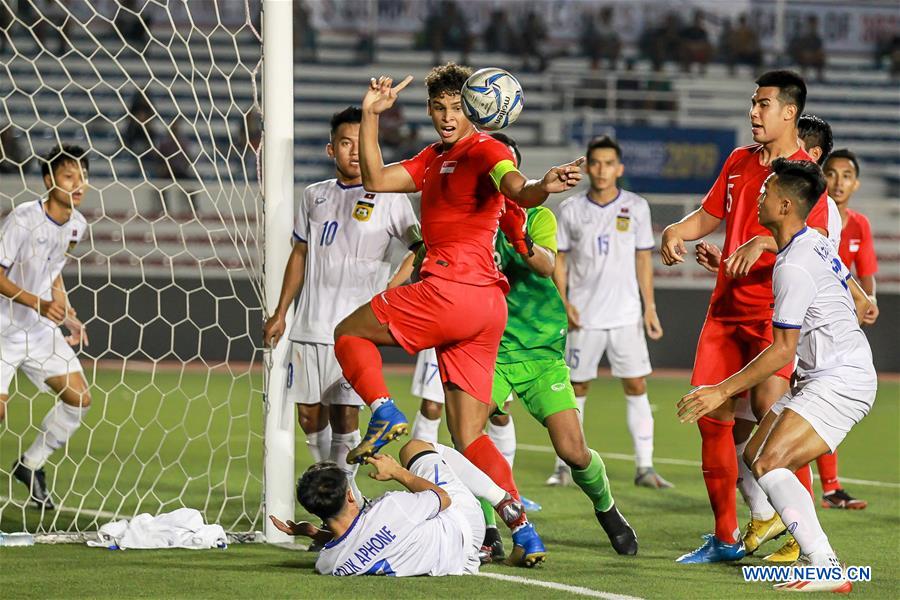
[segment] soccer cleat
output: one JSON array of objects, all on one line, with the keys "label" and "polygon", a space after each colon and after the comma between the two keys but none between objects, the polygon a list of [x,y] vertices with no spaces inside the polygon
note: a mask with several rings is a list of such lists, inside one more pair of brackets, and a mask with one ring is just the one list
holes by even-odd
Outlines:
[{"label": "soccer cleat", "polygon": [[613,547],[619,555],[636,555],[638,550],[638,544],[636,534],[631,526],[618,510],[614,503],[606,512],[594,511],[597,519],[606,533]]},{"label": "soccer cleat", "polygon": [[735,561],[742,559],[745,555],[742,543],[738,542],[731,544],[721,541],[712,534],[707,534],[703,536],[705,543],[694,551],[683,555],[676,560],[677,563],[686,564],[693,564]]},{"label": "soccer cleat", "polygon": [[657,489],[666,489],[674,487],[674,485],[660,476],[653,467],[637,469],[634,481],[636,486]]},{"label": "soccer cleat", "polygon": [[786,528],[779,515],[776,512],[771,519],[767,520],[752,519],[748,524],[742,537],[742,540],[746,556],[752,555],[760,546],[766,542],[779,537],[785,534]]},{"label": "soccer cleat", "polygon": [[372,413],[365,436],[357,447],[349,451],[346,460],[348,464],[363,463],[367,457],[373,456],[377,451],[391,441],[408,432],[409,427],[407,419],[401,411],[397,409],[392,400],[388,400]]},{"label": "soccer cleat", "polygon": [[547,553],[542,541],[531,523],[526,523],[513,532],[512,536],[514,545],[512,551],[506,561],[507,565],[520,566],[530,568],[544,561]]},{"label": "soccer cleat", "polygon": [[862,510],[866,508],[868,503],[864,500],[854,498],[848,494],[845,490],[841,488],[823,495],[821,505],[824,508],[828,508],[854,510]]},{"label": "soccer cleat", "polygon": [[523,496],[520,498],[522,505],[526,512],[538,512],[542,510],[542,505]]},{"label": "soccer cleat", "polygon": [[764,557],[763,560],[769,562],[786,563],[792,563],[798,560],[800,556],[800,547],[796,540],[791,536],[785,544],[777,551]]},{"label": "soccer cleat", "polygon": [[43,468],[33,470],[26,467],[20,458],[12,465],[12,473],[14,477],[28,488],[31,502],[33,503],[34,508],[46,510],[54,510],[55,506],[48,492],[45,479],[45,473]]},{"label": "soccer cleat", "polygon": [[488,527],[485,531],[485,535],[479,555],[481,559],[482,564],[489,563],[495,561],[502,561],[506,557],[499,531],[496,527]]},{"label": "soccer cleat", "polygon": [[565,487],[570,485],[573,483],[571,475],[571,469],[566,465],[562,465],[556,469],[552,475],[546,480],[545,485],[553,487]]}]

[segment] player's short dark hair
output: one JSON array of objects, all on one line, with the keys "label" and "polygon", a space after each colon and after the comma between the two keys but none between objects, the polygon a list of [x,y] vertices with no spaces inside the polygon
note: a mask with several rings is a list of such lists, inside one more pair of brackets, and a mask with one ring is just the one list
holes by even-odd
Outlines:
[{"label": "player's short dark hair", "polygon": [[608,148],[615,150],[617,156],[620,161],[622,160],[622,152],[618,142],[608,135],[603,135],[593,138],[589,143],[585,155],[586,159],[590,159],[591,152],[597,149]]},{"label": "player's short dark hair", "polygon": [[854,167],[857,177],[859,177],[860,169],[859,162],[856,154],[847,148],[842,148],[837,150],[836,150],[829,155],[828,160],[841,158],[850,161]]},{"label": "player's short dark hair", "polygon": [[342,124],[349,123],[361,123],[362,113],[361,108],[356,106],[348,106],[347,108],[333,114],[330,123],[331,138],[333,139],[338,129]]},{"label": "player's short dark hair", "polygon": [[425,78],[425,83],[429,99],[437,98],[444,94],[453,95],[459,95],[463,85],[472,73],[472,70],[468,67],[459,65],[451,61],[443,65],[435,66]]},{"label": "player's short dark hair", "polygon": [[42,176],[46,176],[57,173],[55,172],[63,166],[70,163],[80,163],[82,169],[87,173],[89,169],[89,165],[87,151],[78,145],[70,144],[57,144],[50,149],[41,159],[41,172]]},{"label": "player's short dark hair", "polygon": [[794,71],[786,70],[773,70],[765,73],[758,77],[755,82],[758,87],[775,87],[779,89],[778,100],[784,104],[794,104],[797,108],[797,120],[802,113],[805,107],[807,92],[807,88],[803,77]]},{"label": "player's short dark hair", "polygon": [[516,141],[504,133],[497,132],[489,135],[504,144],[511,149],[515,157],[517,167],[521,169],[522,161],[522,157]]},{"label": "player's short dark hair", "polygon": [[312,465],[303,474],[297,482],[297,499],[304,508],[324,521],[337,515],[344,506],[348,485],[347,475],[335,462],[324,461]]},{"label": "player's short dark hair", "polygon": [[798,135],[803,141],[808,152],[813,147],[818,147],[823,151],[817,162],[820,166],[824,165],[833,148],[833,136],[831,127],[829,123],[823,119],[815,115],[809,114],[803,114],[798,121]]},{"label": "player's short dark hair", "polygon": [[778,188],[789,195],[793,200],[799,200],[800,211],[804,217],[810,212],[826,189],[826,182],[822,171],[818,165],[808,161],[779,158],[771,163],[772,172],[776,175]]}]

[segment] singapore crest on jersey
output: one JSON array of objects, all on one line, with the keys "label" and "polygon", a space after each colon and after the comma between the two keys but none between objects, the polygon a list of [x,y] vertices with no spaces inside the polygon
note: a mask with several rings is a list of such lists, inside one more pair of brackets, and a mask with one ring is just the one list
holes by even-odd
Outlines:
[{"label": "singapore crest on jersey", "polygon": [[363,222],[369,221],[375,206],[373,201],[375,197],[375,193],[366,193],[363,198],[357,201],[353,211],[353,218],[358,221]]}]

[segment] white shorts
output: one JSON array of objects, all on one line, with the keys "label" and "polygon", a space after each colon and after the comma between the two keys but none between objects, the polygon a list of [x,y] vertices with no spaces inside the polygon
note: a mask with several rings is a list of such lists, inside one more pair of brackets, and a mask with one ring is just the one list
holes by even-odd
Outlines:
[{"label": "white shorts", "polygon": [[411,392],[414,396],[438,403],[443,404],[445,400],[443,385],[441,378],[437,361],[436,351],[432,348],[418,352],[416,364],[411,387]]},{"label": "white shorts", "polygon": [[441,444],[432,444],[437,452],[424,454],[414,460],[410,466],[410,472],[429,481],[437,483],[451,498],[452,502],[445,512],[456,521],[463,533],[464,539],[463,547],[468,549],[465,569],[466,573],[477,573],[480,566],[479,555],[484,538],[486,527],[480,502],[446,462],[441,457]]},{"label": "white shorts", "polygon": [[738,396],[735,403],[735,418],[757,423],[757,419],[752,409],[749,392],[745,392]]},{"label": "white shorts", "polygon": [[294,342],[287,360],[286,371],[286,395],[288,400],[300,404],[310,404],[364,406],[364,402],[343,376],[341,368],[334,353],[334,344],[302,343]]},{"label": "white shorts", "polygon": [[854,390],[834,380],[813,379],[800,385],[781,397],[771,409],[774,414],[779,415],[786,407],[803,417],[826,443],[831,451],[835,451],[852,427],[868,414],[875,401],[876,390]]},{"label": "white shorts", "polygon": [[65,340],[60,328],[39,324],[25,333],[18,333],[13,337],[0,336],[0,395],[8,395],[10,386],[17,370],[21,369],[40,391],[45,392],[50,390],[44,382],[49,378],[72,373],[83,373],[82,366],[73,349]]},{"label": "white shorts", "polygon": [[612,376],[619,378],[635,378],[648,376],[652,371],[642,322],[639,320],[636,324],[610,329],[587,329],[583,328],[569,331],[567,339],[566,360],[571,372],[571,381],[578,383],[587,382],[596,378],[599,364],[605,352],[611,366]]}]

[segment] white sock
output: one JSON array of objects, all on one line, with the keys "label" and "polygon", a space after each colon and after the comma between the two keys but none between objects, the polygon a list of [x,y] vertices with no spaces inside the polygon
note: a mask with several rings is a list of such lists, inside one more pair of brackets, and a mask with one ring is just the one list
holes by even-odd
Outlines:
[{"label": "white sock", "polygon": [[749,439],[736,445],[739,475],[737,484],[740,492],[751,513],[752,519],[767,521],[775,516],[775,509],[770,503],[766,494],[754,477],[752,472],[743,459],[743,453],[749,441]]},{"label": "white sock", "polygon": [[[576,396],[575,398],[578,410],[578,416],[579,422],[583,427],[584,417],[584,413],[586,401],[586,396]],[[555,466],[555,470],[565,469],[570,471],[570,468],[562,459],[557,456]]]},{"label": "white sock", "polygon": [[390,397],[381,397],[372,402],[369,406],[372,412],[376,411],[380,407],[387,402],[391,400]]},{"label": "white sock", "polygon": [[828,539],[817,518],[813,502],[808,492],[792,472],[784,467],[773,470],[759,478],[758,482],[781,517],[788,529],[800,545],[801,552],[809,557],[813,565],[829,564],[834,557],[834,552],[829,543]]},{"label": "white sock", "polygon": [[487,433],[498,449],[512,468],[516,451],[516,439],[514,422],[510,416],[507,426],[498,426],[489,420],[487,427]]},{"label": "white sock", "polygon": [[347,475],[348,481],[357,503],[362,506],[363,497],[355,481],[355,477],[360,465],[358,463],[348,464],[346,460],[349,451],[358,445],[361,440],[361,435],[358,429],[350,433],[332,433],[331,438],[329,460],[336,463]]},{"label": "white sock", "polygon": [[654,421],[647,394],[645,393],[640,395],[626,395],[627,405],[627,422],[633,441],[637,469],[648,468],[653,466]]},{"label": "white sock", "polygon": [[79,427],[89,407],[73,407],[59,400],[47,413],[40,426],[40,431],[31,445],[24,453],[22,461],[26,467],[33,470],[41,469],[53,452],[64,445]]},{"label": "white sock", "polygon": [[411,439],[417,439],[432,443],[436,443],[438,439],[438,434],[441,418],[432,420],[423,415],[420,411],[417,411],[413,423],[411,435]]},{"label": "white sock", "polygon": [[493,507],[503,501],[507,494],[504,490],[494,483],[490,478],[456,450],[435,442],[434,446],[436,450],[458,478],[476,497],[486,499]]},{"label": "white sock", "polygon": [[331,424],[327,424],[325,428],[320,431],[306,434],[306,444],[313,459],[313,463],[321,462],[329,457],[331,451],[332,435]]}]

